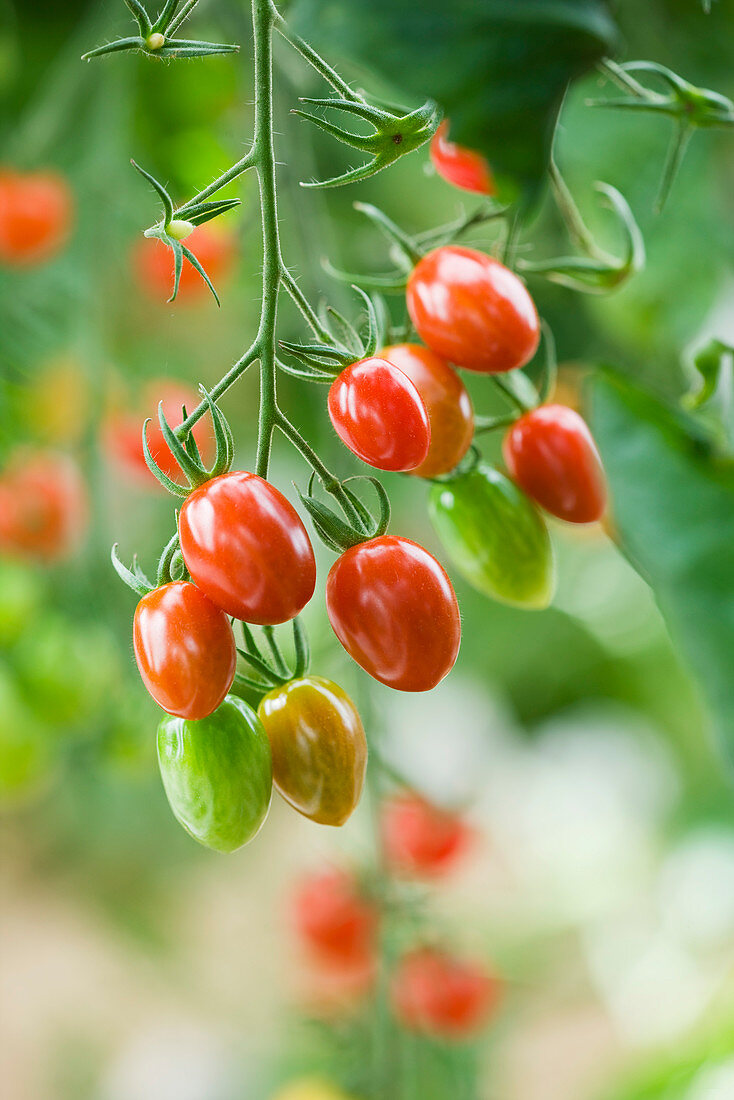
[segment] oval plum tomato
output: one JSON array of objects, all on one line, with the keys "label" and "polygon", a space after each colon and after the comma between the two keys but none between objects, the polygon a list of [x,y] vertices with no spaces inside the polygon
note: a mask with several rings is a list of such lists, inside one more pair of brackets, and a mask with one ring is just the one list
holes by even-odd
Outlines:
[{"label": "oval plum tomato", "polygon": [[[193,388],[172,380],[162,379],[149,382],[144,391],[140,416],[126,412],[110,414],[102,432],[107,455],[127,474],[151,487],[160,484],[147,466],[142,443],[142,427],[145,417],[151,418],[147,428],[148,445],[153,458],[163,473],[176,482],[181,482],[181,471],[164,439],[158,418],[158,405],[162,400],[164,415],[173,429],[181,423],[183,406],[189,413],[200,404],[201,397]],[[205,466],[214,458],[214,436],[209,417],[201,417],[192,430]]]},{"label": "oval plum tomato", "polygon": [[374,357],[359,361],[345,368],[330,387],[328,398],[328,412],[335,430],[347,447],[362,460],[375,468],[392,471],[412,471],[427,459],[431,438],[431,430],[427,411],[420,394],[405,372],[383,359]]},{"label": "oval plum tomato", "polygon": [[269,811],[272,794],[271,756],[268,741],[257,715],[247,703],[235,696],[228,696],[213,714],[199,721],[167,716],[162,719],[158,732],[158,756],[165,792],[175,817],[191,836],[205,846],[221,852],[233,852],[253,839],[261,829]]},{"label": "oval plum tomato", "polygon": [[439,809],[416,795],[404,794],[384,802],[381,815],[381,834],[386,861],[393,870],[408,876],[438,877],[452,869],[465,853],[473,835],[459,815]]},{"label": "oval plum tomato", "polygon": [[435,1037],[457,1040],[472,1037],[482,1027],[498,1000],[500,985],[478,964],[457,959],[441,951],[430,948],[420,948],[405,955],[400,962],[394,977],[392,989],[393,1001],[397,1015],[406,1028]]},{"label": "oval plum tomato", "polygon": [[448,137],[449,129],[449,121],[445,119],[440,124],[431,141],[429,149],[430,159],[439,175],[450,184],[462,190],[491,196],[496,191],[494,180],[487,160],[477,151],[450,141]]},{"label": "oval plum tomato", "polygon": [[521,367],[532,359],[539,345],[540,323],[534,303],[521,280],[496,259],[474,249],[451,245],[435,249],[420,260],[409,277],[407,288],[407,304],[412,321],[421,338],[433,351],[459,366],[482,373],[499,373]]},{"label": "oval plum tomato", "polygon": [[[135,242],[132,256],[134,269],[144,290],[155,300],[166,302],[172,293],[174,285],[174,258],[172,250],[159,239],[142,237]],[[196,228],[183,244],[194,253],[215,287],[229,276],[237,253],[234,239],[229,232],[205,224]],[[188,260],[184,258],[176,302],[180,300],[191,302],[211,296],[211,292],[199,273]]]},{"label": "oval plum tomato", "polygon": [[374,957],[378,919],[376,909],[370,901],[361,895],[358,885],[352,875],[339,869],[306,876],[298,886],[293,898],[292,913],[295,930],[302,942],[316,958],[328,964],[352,966]]},{"label": "oval plum tomato", "polygon": [[22,173],[7,169],[0,169],[0,263],[15,266],[31,266],[48,260],[58,253],[68,238],[73,218],[74,201],[69,186],[63,176],[51,171]]},{"label": "oval plum tomato", "polygon": [[80,469],[70,456],[54,451],[16,451],[0,478],[0,551],[14,556],[49,562],[61,560],[69,556],[83,540],[88,520],[88,494]]},{"label": "oval plum tomato", "polygon": [[429,497],[429,514],[442,543],[461,574],[479,591],[504,603],[527,609],[543,609],[549,605],[555,591],[555,571],[552,545],[545,521],[535,506],[515,484],[493,467],[480,462],[475,468],[448,481],[433,485]]},{"label": "oval plum tomato", "polygon": [[378,355],[403,371],[415,386],[426,409],[430,426],[430,446],[425,460],[410,472],[416,476],[429,478],[451,472],[465,455],[472,441],[474,423],[472,403],[466,388],[456,372],[444,360],[429,349],[417,344],[401,344],[385,347]]},{"label": "oval plum tomato", "polygon": [[605,510],[607,496],[605,475],[595,443],[584,420],[572,409],[559,405],[546,405],[532,410],[518,419],[508,432],[503,442],[503,455],[511,476],[528,495],[552,515],[572,523],[590,523],[600,520]]},{"label": "oval plum tomato", "polygon": [[284,799],[300,813],[318,823],[335,826],[344,824],[358,804],[363,789],[367,760],[367,746],[363,727],[354,703],[339,686],[325,679],[309,676],[294,680],[269,692],[261,701],[257,711],[272,745],[274,785]]},{"label": "oval plum tomato", "polygon": [[181,552],[192,578],[217,606],[236,618],[257,625],[274,625],[294,619],[311,599],[315,587],[316,573],[314,553],[304,525],[290,502],[270,483],[250,472],[232,472],[211,479],[188,495],[181,509],[179,523]]},{"label": "oval plum tomato", "polygon": [[236,647],[231,624],[222,610],[213,604],[203,592],[192,584],[180,581],[167,584],[145,595],[138,604],[134,618],[133,638],[136,661],[145,686],[158,705],[168,713],[189,719],[204,719],[220,705],[232,684],[236,666]]},{"label": "oval plum tomato", "polygon": [[350,656],[375,679],[395,689],[406,691],[426,691],[436,686],[450,671],[457,657],[461,634],[459,609],[451,582],[439,562],[421,546],[403,537],[381,536],[349,548],[332,566],[327,580],[326,597],[328,615],[335,633]]}]

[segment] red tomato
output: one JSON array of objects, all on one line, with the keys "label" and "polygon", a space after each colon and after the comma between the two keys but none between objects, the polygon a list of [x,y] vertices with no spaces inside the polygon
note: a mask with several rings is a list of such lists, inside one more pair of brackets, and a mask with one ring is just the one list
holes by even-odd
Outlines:
[{"label": "red tomato", "polygon": [[534,303],[521,280],[496,259],[474,249],[452,245],[435,249],[420,260],[410,275],[407,288],[407,305],[413,324],[423,340],[433,351],[459,366],[482,373],[499,373],[521,367],[531,360],[537,349],[540,337],[540,323]]},{"label": "red tomato", "polygon": [[231,624],[223,611],[214,605],[200,589],[188,582],[173,582],[152,591],[141,599],[135,611],[133,634],[135,657],[145,686],[158,705],[168,713],[187,719],[203,719],[212,713],[223,701],[233,681],[236,665],[236,648]]},{"label": "red tomato", "polygon": [[572,523],[589,523],[599,520],[604,513],[607,496],[605,476],[597,449],[587,425],[575,411],[562,405],[545,405],[530,411],[517,420],[504,438],[503,455],[511,476],[528,495],[551,514]]},{"label": "red tomato", "polygon": [[407,374],[382,358],[368,358],[346,367],[330,387],[328,402],[329,415],[336,432],[348,448],[366,463],[381,470],[400,471],[413,470],[426,460],[431,439],[431,430],[427,411],[420,394]]},{"label": "red tomato", "polygon": [[393,1001],[397,1015],[406,1028],[437,1037],[456,1040],[473,1036],[482,1027],[498,1000],[500,985],[478,964],[457,959],[441,951],[429,948],[420,948],[409,953],[400,960],[393,982]]},{"label": "red tomato", "polygon": [[296,931],[301,941],[320,962],[359,970],[373,961],[378,921],[376,910],[370,901],[361,896],[357,883],[352,876],[344,871],[335,870],[312,875],[301,881],[293,899],[293,920]]},{"label": "red tomato", "polygon": [[379,356],[401,369],[415,386],[426,409],[430,426],[430,446],[425,460],[410,472],[416,476],[430,478],[452,471],[467,452],[473,437],[474,423],[472,403],[466,388],[456,372],[441,358],[429,349],[416,344],[401,344],[383,348]]},{"label": "red tomato", "polygon": [[414,876],[439,876],[450,870],[465,852],[470,841],[471,831],[459,816],[441,810],[415,795],[405,794],[385,803],[382,809],[381,832],[386,861],[395,871]]},{"label": "red tomato", "polygon": [[[182,482],[181,471],[163,437],[158,418],[158,404],[162,400],[164,414],[174,430],[182,421],[182,406],[190,413],[200,402],[201,398],[194,389],[174,380],[161,379],[151,382],[145,386],[140,416],[128,412],[114,413],[108,418],[104,428],[104,442],[107,453],[125,473],[151,486],[159,484],[147,466],[142,445],[142,425],[146,416],[151,418],[147,431],[148,444],[153,457],[163,472],[174,481]],[[207,464],[212,460],[214,452],[214,436],[209,417],[205,416],[194,425],[193,434],[203,460]]]},{"label": "red tomato", "polygon": [[[172,250],[159,239],[142,237],[135,242],[133,250],[133,266],[143,288],[153,299],[167,301],[174,288],[174,258]],[[236,249],[233,237],[228,233],[205,224],[196,228],[183,243],[195,255],[215,286],[229,275],[235,259]],[[191,301],[210,296],[210,291],[201,276],[186,258],[184,257],[177,300]]]},{"label": "red tomato", "polygon": [[293,619],[309,601],[314,591],[316,576],[315,558],[305,527],[290,502],[270,483],[250,472],[231,472],[210,480],[194,491],[184,501],[179,518],[181,552],[192,578],[216,605],[231,615],[252,624],[274,625]]},{"label": "red tomato", "polygon": [[3,168],[0,172],[0,263],[16,266],[30,266],[50,259],[59,252],[68,238],[74,214],[74,205],[72,193],[64,177],[52,171],[22,173]]},{"label": "red tomato", "polygon": [[339,557],[332,567],[327,580],[326,601],[330,622],[341,643],[353,659],[375,679],[396,689],[406,691],[426,691],[436,686],[450,671],[457,657],[461,634],[459,609],[451,582],[439,562],[421,546],[403,537],[381,536],[354,546]]},{"label": "red tomato", "polygon": [[495,193],[496,188],[488,162],[482,155],[474,150],[457,144],[448,140],[449,124],[448,120],[443,120],[434,135],[429,148],[430,158],[438,174],[449,183],[460,189],[475,193],[490,195]]},{"label": "red tomato", "polygon": [[54,451],[25,452],[17,451],[0,477],[0,551],[24,557],[35,558],[49,562],[63,559],[75,550],[84,537],[88,520],[88,498],[86,486],[79,467],[71,457]]}]

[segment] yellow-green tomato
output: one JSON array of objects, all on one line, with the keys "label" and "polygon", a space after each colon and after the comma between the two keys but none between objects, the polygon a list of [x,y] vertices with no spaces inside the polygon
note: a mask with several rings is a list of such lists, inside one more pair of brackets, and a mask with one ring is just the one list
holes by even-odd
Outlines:
[{"label": "yellow-green tomato", "polygon": [[158,756],[164,788],[174,815],[191,836],[205,846],[221,852],[232,852],[249,842],[257,835],[267,816],[272,796],[272,770],[270,746],[261,722],[252,708],[238,697],[229,695],[213,713],[204,719],[190,720],[170,715],[164,716],[158,729]]},{"label": "yellow-green tomato", "polygon": [[429,510],[433,524],[447,551],[461,573],[476,589],[504,603],[528,609],[542,609],[549,605],[555,591],[555,571],[551,541],[544,520],[534,505],[515,484],[493,467],[481,463],[472,470],[446,482],[433,484],[429,499]]},{"label": "yellow-green tomato", "polygon": [[339,686],[323,678],[309,676],[293,680],[267,694],[261,702],[258,711],[272,748],[274,784],[283,798],[301,814],[320,824],[340,826],[347,820],[357,805],[363,788],[367,759],[367,745],[361,719],[352,700]]}]

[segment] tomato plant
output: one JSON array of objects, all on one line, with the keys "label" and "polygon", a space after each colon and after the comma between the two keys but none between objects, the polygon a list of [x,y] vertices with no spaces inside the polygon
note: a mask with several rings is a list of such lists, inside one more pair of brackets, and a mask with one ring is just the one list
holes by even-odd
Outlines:
[{"label": "tomato plant", "polygon": [[84,539],[88,521],[88,499],[87,488],[78,465],[72,457],[55,451],[18,451],[14,453],[0,477],[0,551],[15,556],[49,562],[61,561],[75,551]]},{"label": "tomato plant", "polygon": [[311,875],[302,880],[293,897],[292,917],[295,929],[303,945],[320,960],[325,963],[339,966],[361,964],[373,958],[378,924],[377,911],[371,902],[362,895],[355,879],[345,871],[334,870]]},{"label": "tomato plant", "polygon": [[393,1001],[396,1012],[403,1025],[409,1029],[445,1039],[456,1040],[471,1038],[486,1022],[498,999],[501,986],[479,964],[455,958],[440,950],[426,947],[414,950],[401,958],[393,980]]},{"label": "tomato plant", "polygon": [[439,175],[454,187],[474,193],[492,195],[495,191],[494,181],[487,159],[476,151],[455,143],[449,140],[449,121],[443,119],[430,143],[430,159]]},{"label": "tomato plant", "polygon": [[442,810],[416,795],[404,794],[384,802],[381,812],[381,834],[384,853],[389,866],[398,874],[419,877],[439,877],[451,870],[464,855],[471,841],[472,833],[460,815]]},{"label": "tomato plant", "polygon": [[18,267],[32,266],[50,260],[61,250],[69,235],[74,215],[74,202],[71,190],[65,178],[58,173],[50,171],[34,172],[21,172],[8,168],[0,169],[0,263]]},{"label": "tomato plant", "polygon": [[187,582],[172,582],[150,592],[142,598],[135,612],[133,635],[135,656],[142,679],[151,696],[166,712],[188,719],[203,719],[213,712],[223,701],[233,681],[236,664],[236,649],[232,628],[224,612],[213,604],[199,588]]},{"label": "tomato plant", "polygon": [[[174,285],[174,265],[170,249],[159,239],[144,238],[135,242],[132,255],[133,269],[142,288],[153,301],[165,300],[171,295]],[[194,254],[213,281],[221,282],[226,281],[234,266],[237,251],[234,239],[229,233],[205,224],[195,229],[185,244]],[[207,285],[192,265],[186,265],[182,268],[178,292],[186,302],[198,302],[208,295]]]}]

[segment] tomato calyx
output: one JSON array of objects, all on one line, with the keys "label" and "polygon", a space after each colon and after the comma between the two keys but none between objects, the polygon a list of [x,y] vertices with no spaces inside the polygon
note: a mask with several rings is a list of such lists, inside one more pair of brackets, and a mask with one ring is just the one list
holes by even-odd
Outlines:
[{"label": "tomato calyx", "polygon": [[190,58],[237,52],[240,47],[235,44],[223,44],[174,38],[167,33],[173,34],[186,16],[176,17],[181,0],[167,0],[157,19],[152,21],[140,0],[125,0],[137,23],[139,34],[119,39],[91,50],[82,55],[82,60],[88,60],[114,52],[140,51],[151,57],[166,58]]},{"label": "tomato calyx", "polygon": [[[234,454],[233,435],[224,415],[204,387],[199,386],[200,392],[212,418],[215,441],[215,455],[212,467],[208,468],[204,465],[193,433],[189,432],[182,443],[177,430],[172,429],[165,415],[162,400],[158,408],[158,418],[162,435],[174,459],[184,475],[187,483],[183,485],[173,480],[161,468],[152,455],[147,436],[147,428],[151,418],[144,420],[142,436],[143,448],[146,463],[151,472],[164,487],[175,496],[186,497],[195,488],[230,470]],[[185,406],[182,406],[182,425],[185,421],[187,414]]]},{"label": "tomato calyx", "polygon": [[[344,520],[331,508],[312,495],[315,474],[311,475],[307,494],[302,494],[296,485],[301,501],[311,517],[315,531],[323,543],[330,549],[339,554],[354,546],[385,534],[389,525],[391,509],[388,494],[379,480],[369,475],[356,475],[341,482],[341,489],[352,507],[352,514]],[[369,481],[374,486],[378,499],[378,516],[374,516],[353,491],[347,487],[347,482],[358,481]]]},{"label": "tomato calyx", "polygon": [[378,347],[386,338],[388,324],[385,306],[381,299],[371,297],[356,284],[351,287],[364,301],[366,325],[364,335],[360,335],[355,326],[332,307],[327,307],[324,325],[325,334],[331,337],[331,342],[303,343],[280,340],[278,345],[288,355],[297,361],[297,366],[278,359],[278,365],[281,370],[298,378],[330,385],[339,374],[349,366],[363,359],[373,357]]},{"label": "tomato calyx", "polygon": [[120,560],[118,553],[118,543],[114,544],[111,549],[111,562],[120,579],[133,591],[141,597],[146,595],[158,588],[175,581],[191,580],[180,552],[179,536],[177,531],[169,541],[162,552],[157,567],[155,584],[151,581],[140,565],[136,554],[133,558],[131,569]]}]

